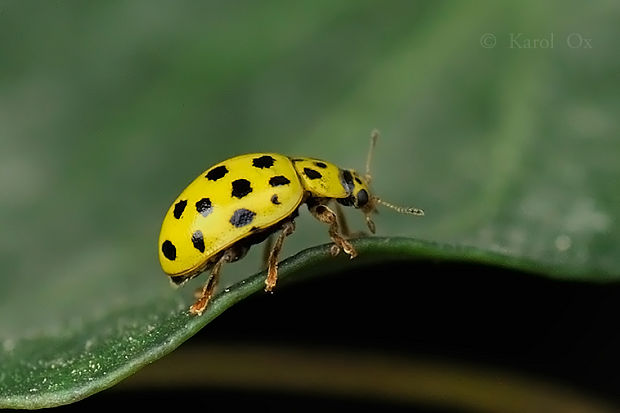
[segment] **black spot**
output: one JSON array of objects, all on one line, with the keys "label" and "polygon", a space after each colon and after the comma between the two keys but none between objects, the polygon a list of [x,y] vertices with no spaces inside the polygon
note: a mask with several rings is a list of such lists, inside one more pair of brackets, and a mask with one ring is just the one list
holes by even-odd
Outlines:
[{"label": "black spot", "polygon": [[276,205],[280,205],[281,203],[278,198],[278,196],[279,195],[275,194],[271,197],[271,202]]},{"label": "black spot", "polygon": [[176,248],[172,242],[168,240],[166,240],[162,245],[162,251],[165,257],[169,260],[174,261],[176,257]]},{"label": "black spot", "polygon": [[324,168],[323,169],[327,168],[327,165],[325,163],[318,161],[313,163],[315,164],[314,165],[320,168]]},{"label": "black spot", "polygon": [[228,170],[225,165],[221,165],[219,166],[214,168],[207,173],[205,177],[212,181],[216,181],[221,178],[225,176],[228,172]]},{"label": "black spot", "polygon": [[357,207],[362,207],[367,204],[369,200],[369,197],[368,192],[364,189],[362,189],[358,192],[357,197]]},{"label": "black spot", "polygon": [[194,246],[194,247],[202,253],[205,251],[205,246],[204,241],[203,234],[200,230],[196,230],[192,235],[191,239]]},{"label": "black spot", "polygon": [[195,204],[197,212],[201,214],[201,215],[205,217],[209,215],[212,211],[213,209],[212,204],[209,198],[203,198],[197,202]]},{"label": "black spot", "polygon": [[251,223],[255,217],[256,213],[244,208],[242,208],[235,211],[230,219],[230,223],[236,227],[242,227],[247,225]]},{"label": "black spot", "polygon": [[176,219],[180,219],[181,216],[187,204],[187,200],[182,200],[178,202],[175,205],[174,209],[173,214]]},{"label": "black spot", "polygon": [[257,158],[254,158],[252,162],[253,166],[257,168],[269,168],[274,165],[275,159],[269,155],[265,155]]},{"label": "black spot", "polygon": [[355,186],[351,172],[347,170],[341,170],[341,182],[347,194],[351,194],[353,191]]},{"label": "black spot", "polygon": [[245,179],[239,179],[232,182],[232,196],[236,197],[240,199],[252,192],[252,189],[249,181]]},{"label": "black spot", "polygon": [[308,168],[304,168],[304,173],[308,178],[313,180],[322,178],[322,174],[317,171],[313,169]]},{"label": "black spot", "polygon": [[282,185],[286,185],[290,183],[290,180],[285,177],[280,175],[281,176],[275,176],[271,178],[270,177],[269,184],[273,187],[280,186]]},{"label": "black spot", "polygon": [[356,182],[360,185],[362,185],[362,182],[360,178],[356,176],[355,179]]}]

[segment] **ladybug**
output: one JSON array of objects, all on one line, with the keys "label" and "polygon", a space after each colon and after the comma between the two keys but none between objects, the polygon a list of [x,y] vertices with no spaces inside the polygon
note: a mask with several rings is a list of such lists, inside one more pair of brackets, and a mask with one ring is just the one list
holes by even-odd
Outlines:
[{"label": "ladybug", "polygon": [[368,228],[373,234],[376,229],[371,217],[380,203],[401,213],[423,215],[422,209],[398,207],[373,196],[369,187],[371,176],[369,171],[373,152],[379,133],[375,130],[372,134],[365,175],[361,176],[354,170],[341,168],[329,162],[313,158],[299,157],[293,158],[275,153],[256,153],[240,155],[221,162],[208,169],[187,186],[168,209],[161,228],[158,247],[161,267],[175,285],[180,285],[209,269],[210,274],[196,301],[189,309],[190,313],[198,315],[202,314],[214,292],[223,264],[236,261],[244,257],[252,245],[262,242],[274,233],[279,232],[267,259],[267,276],[265,282],[265,291],[270,291],[275,287],[277,279],[278,257],[285,238],[293,233],[300,205],[305,204],[315,218],[329,226],[328,232],[333,243],[330,254],[336,255],[342,250],[352,259],[358,254],[344,232],[339,217],[328,205],[332,201],[359,209],[364,214]]}]

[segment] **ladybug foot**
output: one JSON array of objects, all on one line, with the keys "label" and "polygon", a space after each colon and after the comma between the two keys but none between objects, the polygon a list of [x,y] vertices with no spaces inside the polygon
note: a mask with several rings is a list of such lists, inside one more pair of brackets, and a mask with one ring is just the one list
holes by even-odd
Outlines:
[{"label": "ladybug foot", "polygon": [[208,302],[209,302],[210,296],[203,296],[198,299],[193,305],[189,307],[189,311],[191,314],[200,316],[204,311],[207,306]]}]

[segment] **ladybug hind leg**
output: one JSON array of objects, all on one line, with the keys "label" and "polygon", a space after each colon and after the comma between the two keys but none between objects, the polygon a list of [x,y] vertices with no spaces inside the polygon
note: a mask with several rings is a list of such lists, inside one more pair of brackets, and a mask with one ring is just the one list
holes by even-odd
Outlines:
[{"label": "ladybug hind leg", "polygon": [[272,247],[267,260],[267,277],[265,280],[265,291],[268,292],[272,291],[276,284],[277,280],[278,258],[279,254],[281,251],[283,244],[285,238],[293,233],[295,229],[295,225],[293,221],[286,221],[283,225],[278,237]]},{"label": "ladybug hind leg", "polygon": [[190,314],[199,315],[203,313],[212,297],[218,282],[221,268],[224,263],[234,262],[244,255],[246,251],[237,249],[233,247],[231,247],[223,253],[215,263],[204,286],[196,292],[196,301],[189,309]]},{"label": "ladybug hind leg", "polygon": [[264,242],[262,254],[262,261],[261,259],[262,266],[261,270],[265,270],[268,268],[269,262],[269,258],[271,254],[271,250],[273,249],[274,241],[274,234],[271,234]]}]

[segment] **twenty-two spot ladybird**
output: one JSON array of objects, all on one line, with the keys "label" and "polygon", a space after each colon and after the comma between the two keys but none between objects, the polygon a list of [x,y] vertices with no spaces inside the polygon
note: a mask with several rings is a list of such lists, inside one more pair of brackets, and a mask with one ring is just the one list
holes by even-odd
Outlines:
[{"label": "twenty-two spot ladybird", "polygon": [[369,187],[371,176],[369,170],[374,147],[379,133],[373,130],[365,175],[361,176],[354,170],[341,168],[329,162],[312,158],[293,158],[274,153],[245,154],[221,162],[202,173],[185,189],[169,208],[162,225],[158,247],[161,266],[175,284],[179,285],[207,270],[211,273],[197,300],[189,309],[192,314],[202,314],[216,288],[222,264],[242,258],[253,244],[260,243],[275,232],[279,233],[267,260],[268,273],[265,283],[265,290],[270,291],[276,286],[278,257],[284,238],[295,230],[294,221],[302,204],[306,204],[311,214],[320,221],[328,225],[330,238],[334,243],[330,251],[334,256],[342,250],[352,258],[358,254],[338,222],[337,213],[327,206],[332,201],[359,209],[364,214],[369,230],[374,233],[375,229],[371,216],[380,203],[399,212],[415,215],[423,215],[422,209],[397,207],[374,196]]}]

